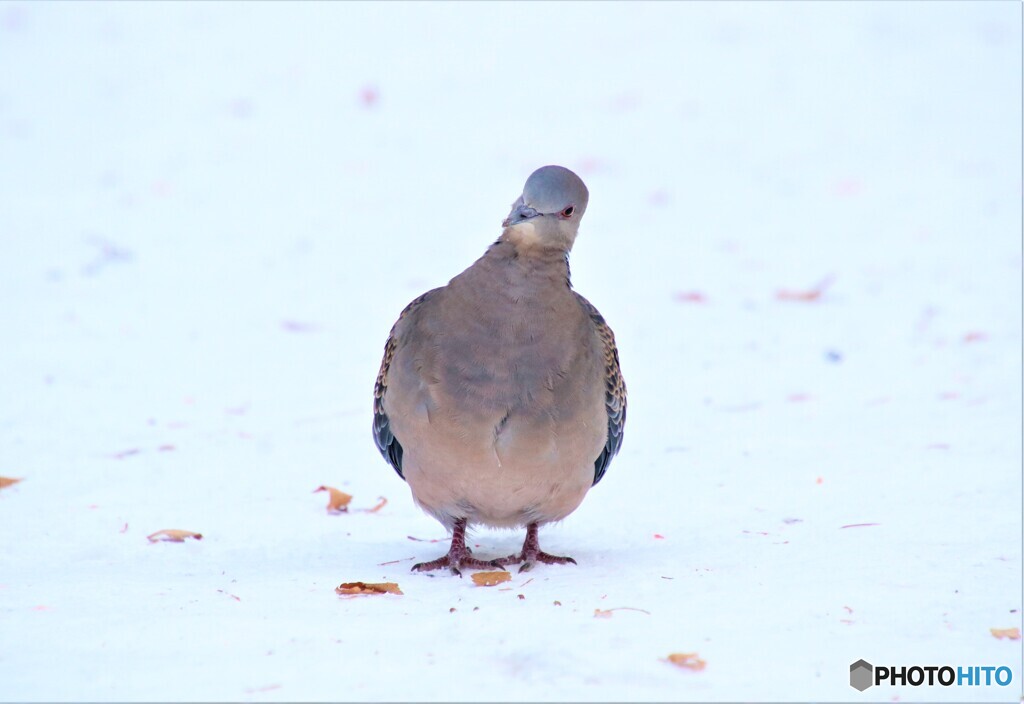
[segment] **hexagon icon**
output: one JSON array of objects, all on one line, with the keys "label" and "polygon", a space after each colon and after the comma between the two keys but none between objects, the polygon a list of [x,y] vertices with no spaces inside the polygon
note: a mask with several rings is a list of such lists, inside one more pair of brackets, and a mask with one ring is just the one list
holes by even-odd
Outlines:
[{"label": "hexagon icon", "polygon": [[873,666],[865,660],[861,659],[851,664],[850,669],[850,685],[859,691],[863,691],[872,686],[873,682]]}]

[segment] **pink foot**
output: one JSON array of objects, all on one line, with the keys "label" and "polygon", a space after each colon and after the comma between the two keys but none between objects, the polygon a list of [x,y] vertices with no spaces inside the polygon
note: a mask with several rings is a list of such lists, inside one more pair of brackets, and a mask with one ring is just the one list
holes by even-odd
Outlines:
[{"label": "pink foot", "polygon": [[521,552],[494,561],[502,566],[522,563],[519,572],[529,571],[538,562],[546,564],[577,564],[573,558],[565,556],[556,556],[541,551],[539,547],[538,525],[534,523],[527,526],[527,535]]},{"label": "pink foot", "polygon": [[473,558],[471,551],[465,544],[466,519],[458,519],[454,527],[450,550],[446,555],[432,561],[415,564],[411,571],[424,572],[448,567],[453,574],[461,576],[461,568],[484,570],[502,567],[499,560],[486,561]]}]

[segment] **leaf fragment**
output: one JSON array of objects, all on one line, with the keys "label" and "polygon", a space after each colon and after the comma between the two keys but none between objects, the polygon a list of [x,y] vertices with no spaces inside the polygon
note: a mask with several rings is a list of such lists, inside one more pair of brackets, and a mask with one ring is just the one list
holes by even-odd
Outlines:
[{"label": "leaf fragment", "polygon": [[358,595],[389,594],[403,595],[398,584],[393,582],[379,583],[351,582],[353,583],[343,583],[336,588],[336,593],[343,596]]},{"label": "leaf fragment", "polygon": [[510,572],[502,570],[502,571],[477,572],[471,575],[472,580],[476,586],[483,586],[488,587],[510,581],[512,576]]},{"label": "leaf fragment", "polygon": [[614,611],[623,610],[635,611],[650,615],[650,612],[642,609],[631,607],[615,607],[607,610],[595,609],[594,618],[611,618]]},{"label": "leaf fragment", "polygon": [[347,512],[347,508],[353,497],[352,496],[333,487],[322,485],[312,492],[316,493],[325,491],[329,493],[329,502],[327,506],[328,513],[334,513]]},{"label": "leaf fragment", "polygon": [[152,543],[161,541],[166,542],[183,542],[188,538],[192,538],[196,540],[201,540],[203,536],[199,533],[185,530],[173,529],[163,529],[147,536],[147,539]]},{"label": "leaf fragment", "polygon": [[378,497],[378,503],[374,507],[367,509],[362,509],[367,513],[375,513],[380,511],[383,507],[387,505],[388,501],[385,497]]},{"label": "leaf fragment", "polygon": [[1004,629],[994,628],[990,628],[990,632],[995,638],[1000,639],[1021,640],[1021,633],[1019,628],[1014,627]]},{"label": "leaf fragment", "polygon": [[668,656],[667,661],[675,666],[692,671],[700,671],[706,668],[706,662],[698,657],[698,653],[673,653]]},{"label": "leaf fragment", "polygon": [[828,287],[834,282],[835,276],[831,274],[824,278],[811,288],[802,290],[780,289],[776,290],[776,299],[783,301],[790,301],[813,302],[819,300],[825,292]]}]

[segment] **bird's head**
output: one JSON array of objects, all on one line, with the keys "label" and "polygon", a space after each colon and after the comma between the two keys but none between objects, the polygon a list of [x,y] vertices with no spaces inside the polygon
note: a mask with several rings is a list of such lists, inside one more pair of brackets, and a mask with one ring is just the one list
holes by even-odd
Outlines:
[{"label": "bird's head", "polygon": [[521,247],[539,247],[545,249],[557,249],[568,252],[571,248],[576,237],[581,219],[586,210],[589,196],[588,189],[580,178],[570,170],[560,166],[550,165],[539,168],[530,175],[525,184],[522,195],[514,202],[510,213],[503,223],[504,230],[502,237]]}]

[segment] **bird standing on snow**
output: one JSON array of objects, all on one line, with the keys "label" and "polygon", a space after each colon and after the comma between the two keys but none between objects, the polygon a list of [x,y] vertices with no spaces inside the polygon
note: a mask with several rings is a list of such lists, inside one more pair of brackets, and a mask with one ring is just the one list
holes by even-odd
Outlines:
[{"label": "bird standing on snow", "polygon": [[[453,533],[449,553],[438,559],[413,566],[414,570],[485,568],[521,563],[521,572],[538,562],[558,564],[576,561],[540,551],[537,527],[565,518],[579,506],[588,490],[600,480],[621,444],[626,413],[626,394],[613,333],[597,309],[571,288],[568,257],[588,202],[588,190],[576,173],[559,166],[545,166],[532,173],[504,223],[502,234],[480,259],[444,286],[421,295],[402,311],[388,338],[374,393],[374,439],[383,456],[409,485],[416,503]],[[489,561],[474,558],[464,539],[470,524],[528,528],[521,553]]]}]

